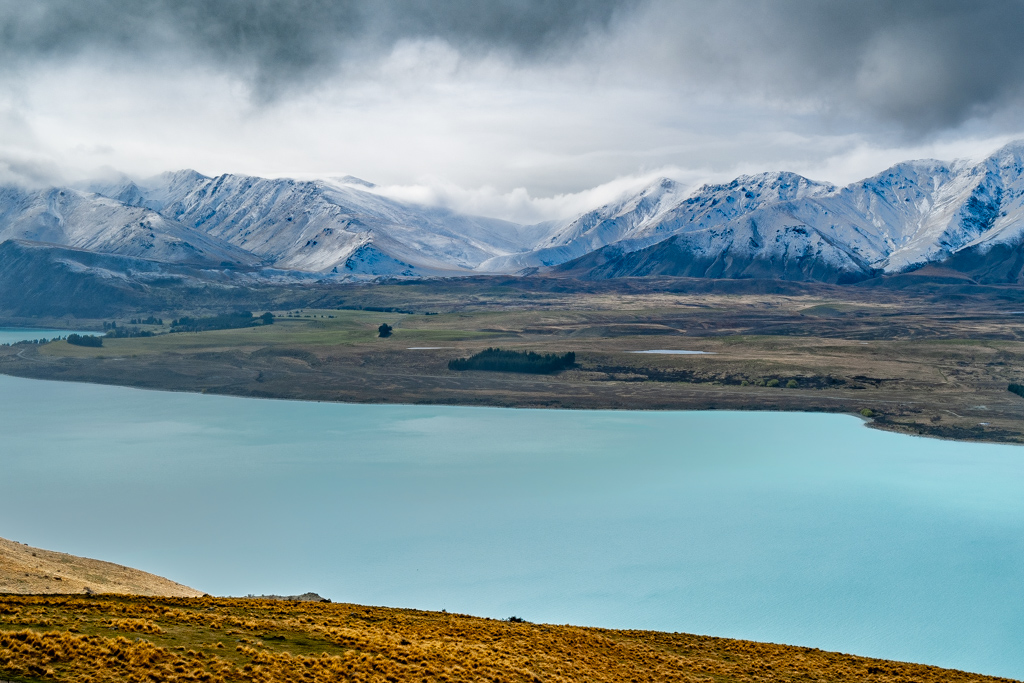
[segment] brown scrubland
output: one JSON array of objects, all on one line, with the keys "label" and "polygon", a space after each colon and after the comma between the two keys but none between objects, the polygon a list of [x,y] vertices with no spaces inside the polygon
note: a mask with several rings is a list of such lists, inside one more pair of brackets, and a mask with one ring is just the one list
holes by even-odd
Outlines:
[{"label": "brown scrubland", "polygon": [[[1024,289],[1018,287],[960,294],[947,288],[911,292],[767,283],[782,291],[751,291],[755,284],[669,280],[587,284],[525,279],[503,282],[433,282],[366,286],[340,290],[314,308],[276,308],[274,325],[167,335],[167,326],[143,326],[153,337],[105,339],[100,349],[57,343],[0,347],[0,373],[26,377],[267,398],[370,403],[477,405],[538,408],[658,410],[771,410],[833,412],[870,416],[873,428],[950,439],[1024,443],[1024,398],[1007,391],[1009,384],[1024,384]],[[513,351],[575,356],[573,368],[550,375],[451,369],[449,362],[495,347]],[[39,320],[31,324],[100,328],[102,321]],[[697,350],[707,355],[636,354],[653,349]],[[393,327],[390,337],[378,336],[382,323]],[[171,319],[170,312],[134,313]],[[118,327],[133,327],[122,318]]]},{"label": "brown scrubland", "polygon": [[170,598],[79,596],[0,596],[0,679],[97,683],[129,681],[280,682],[360,681],[390,683],[401,681],[482,681],[528,683],[580,681],[666,681],[712,683],[771,681],[869,681],[881,683],[951,683],[1007,680],[928,666],[866,658],[806,648],[683,634],[617,630],[501,621],[454,614],[342,604],[230,598]]}]

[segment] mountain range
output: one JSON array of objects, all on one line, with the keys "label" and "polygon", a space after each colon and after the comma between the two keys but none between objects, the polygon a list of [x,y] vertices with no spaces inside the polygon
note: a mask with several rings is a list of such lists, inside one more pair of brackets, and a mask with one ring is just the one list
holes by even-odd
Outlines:
[{"label": "mountain range", "polygon": [[352,177],[307,181],[228,174],[210,178],[188,169],[143,180],[128,179],[32,190],[0,186],[0,242],[17,243],[22,252],[52,249],[62,263],[89,270],[86,254],[122,257],[147,272],[185,268],[194,273],[245,273],[251,278],[356,279],[542,273],[587,278],[661,275],[720,278],[756,278],[845,283],[908,272],[932,265],[982,281],[1024,282],[1024,141],[1005,146],[980,162],[922,160],[900,163],[875,176],[840,187],[786,172],[768,172],[690,188],[666,178],[572,219],[527,225],[400,201],[382,195],[373,184]]}]

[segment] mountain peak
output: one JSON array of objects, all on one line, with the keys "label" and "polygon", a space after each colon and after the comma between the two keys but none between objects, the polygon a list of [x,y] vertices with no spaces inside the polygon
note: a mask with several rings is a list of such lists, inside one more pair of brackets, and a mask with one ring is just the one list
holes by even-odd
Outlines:
[{"label": "mountain peak", "polygon": [[182,169],[175,171],[170,171],[160,174],[155,177],[169,183],[193,182],[210,179],[209,177],[199,173],[193,169]]},{"label": "mountain peak", "polygon": [[784,171],[770,171],[755,174],[741,175],[727,183],[708,183],[695,189],[691,196],[707,196],[737,191],[749,198],[759,197],[782,201],[797,199],[828,193],[836,189],[833,184],[811,180],[794,172]]},{"label": "mountain peak", "polygon": [[330,179],[340,184],[360,186],[369,188],[373,188],[377,187],[376,184],[351,175],[347,175],[334,179]]},{"label": "mountain peak", "polygon": [[1014,169],[1017,173],[1021,173],[1024,166],[1024,139],[1018,139],[1008,143],[997,150],[987,158],[987,161],[992,162],[1002,169]]}]

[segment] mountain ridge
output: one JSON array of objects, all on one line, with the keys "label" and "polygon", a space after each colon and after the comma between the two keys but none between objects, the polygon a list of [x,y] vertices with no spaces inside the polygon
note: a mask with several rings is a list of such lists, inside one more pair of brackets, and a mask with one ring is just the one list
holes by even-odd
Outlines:
[{"label": "mountain ridge", "polygon": [[188,168],[140,180],[123,177],[73,188],[55,187],[32,191],[0,186],[0,241],[21,240],[174,264],[211,268],[270,269],[326,279],[361,280],[387,277],[408,278],[543,273],[589,278],[659,275],[779,279],[843,283],[908,272],[928,264],[948,263],[952,269],[970,266],[988,278],[1017,277],[1013,266],[985,268],[981,262],[987,254],[1007,255],[1024,241],[1024,141],[1007,144],[979,162],[924,160],[900,162],[869,178],[840,186],[784,171],[770,171],[690,188],[665,177],[570,219],[527,225],[384,197],[374,184],[351,176],[313,181],[228,174],[209,177]]},{"label": "mountain ridge", "polygon": [[[943,263],[967,248],[983,255],[997,244],[1011,248],[1024,241],[1024,143],[1011,143],[976,165],[925,160],[897,164],[868,179],[800,197],[765,203],[734,218],[723,212],[690,219],[684,227],[676,229],[661,243],[633,248],[629,243],[612,245],[552,268],[552,272],[583,277],[617,277],[655,274],[706,277],[770,277],[849,282],[914,270],[930,263]],[[701,205],[718,203],[722,187],[732,187],[739,179],[726,186],[701,186],[684,202],[691,205],[698,197]]]}]

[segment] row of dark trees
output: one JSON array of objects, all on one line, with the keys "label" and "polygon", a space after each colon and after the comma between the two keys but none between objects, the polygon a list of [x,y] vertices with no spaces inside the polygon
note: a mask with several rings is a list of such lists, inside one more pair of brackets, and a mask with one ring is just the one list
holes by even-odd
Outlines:
[{"label": "row of dark trees", "polygon": [[245,328],[260,325],[270,325],[274,323],[274,316],[269,311],[258,317],[254,317],[251,311],[223,313],[215,316],[194,318],[186,316],[172,321],[170,332],[196,332],[216,330]]},{"label": "row of dark trees", "polygon": [[149,330],[141,330],[137,328],[127,327],[110,328],[104,336],[108,338],[126,338],[149,337],[155,336],[153,332]]},{"label": "row of dark trees", "polygon": [[93,348],[102,347],[102,338],[91,335],[80,335],[75,333],[71,333],[66,338],[67,343],[74,345]]},{"label": "row of dark trees", "polygon": [[450,360],[447,367],[454,371],[477,370],[527,373],[534,374],[553,374],[575,366],[575,352],[569,352],[561,355],[555,354],[540,354],[530,351],[503,350],[499,348],[489,348],[470,357]]}]

